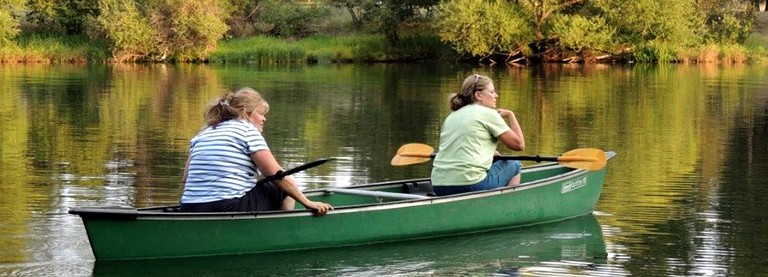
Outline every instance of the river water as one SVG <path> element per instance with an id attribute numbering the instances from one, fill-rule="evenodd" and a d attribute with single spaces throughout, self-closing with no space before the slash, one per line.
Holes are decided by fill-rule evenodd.
<path id="1" fill-rule="evenodd" d="M 230 65 L 0 65 L 0 276 L 201 276 L 285 275 L 294 276 L 453 275 L 536 276 L 768 276 L 768 268 L 763 266 L 768 256 L 768 112 L 768 65 L 551 65 L 524 67 L 497 66 L 372 64 L 368 65 L 264 66 Z M 447 99 L 472 72 L 491 76 L 496 82 L 500 106 L 515 111 L 527 138 L 525 155 L 555 155 L 584 146 L 616 151 L 619 156 L 610 162 L 604 191 L 593 215 L 553 224 L 458 237 L 323 250 L 197 259 L 111 263 L 95 263 L 80 219 L 66 212 L 77 206 L 152 206 L 177 204 L 181 190 L 181 178 L 189 139 L 201 128 L 203 107 L 227 89 L 249 86 L 263 93 L 272 106 L 264 132 L 274 154 L 286 168 L 324 157 L 344 158 L 296 175 L 303 188 L 340 187 L 371 182 L 428 176 L 430 163 L 396 168 L 388 164 L 398 147 L 411 141 L 437 145 L 440 124 L 448 112 Z"/>

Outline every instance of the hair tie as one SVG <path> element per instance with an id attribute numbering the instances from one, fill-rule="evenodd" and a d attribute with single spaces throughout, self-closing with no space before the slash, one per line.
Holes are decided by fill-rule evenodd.
<path id="1" fill-rule="evenodd" d="M 224 106 L 229 106 L 229 102 L 228 99 L 223 99 L 219 101 L 219 105 Z"/>

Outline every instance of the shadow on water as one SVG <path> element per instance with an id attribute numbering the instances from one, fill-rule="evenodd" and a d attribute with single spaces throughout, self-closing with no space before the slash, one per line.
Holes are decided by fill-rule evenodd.
<path id="1" fill-rule="evenodd" d="M 569 220 L 525 228 L 454 237 L 329 249 L 231 256 L 134 261 L 117 261 L 95 262 L 93 276 L 240 276 L 244 275 L 331 276 L 359 276 L 408 274 L 413 275 L 455 275 L 484 273 L 504 276 L 535 272 L 563 273 L 576 274 L 605 269 L 607 254 L 600 226 L 592 214 Z M 259 233 L 254 231 L 254 239 L 258 239 Z"/>

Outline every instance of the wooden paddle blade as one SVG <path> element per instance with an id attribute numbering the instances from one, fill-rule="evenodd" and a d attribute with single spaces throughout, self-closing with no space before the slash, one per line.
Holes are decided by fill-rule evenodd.
<path id="1" fill-rule="evenodd" d="M 605 167 L 607 158 L 605 153 L 603 150 L 594 148 L 581 148 L 569 151 L 565 153 L 558 158 L 558 162 L 562 165 L 568 167 L 589 170 L 599 170 Z"/>
<path id="2" fill-rule="evenodd" d="M 391 160 L 391 165 L 396 166 L 401 166 L 413 164 L 422 163 L 431 160 L 431 158 L 427 157 L 417 157 L 405 156 L 397 155 Z"/>
<path id="3" fill-rule="evenodd" d="M 434 150 L 434 148 L 426 144 L 416 143 L 410 143 L 404 145 L 399 148 L 395 157 L 394 156 L 391 162 L 391 165 L 398 166 L 414 164 L 429 161 Z"/>
<path id="4" fill-rule="evenodd" d="M 431 155 L 434 151 L 434 148 L 429 145 L 425 144 L 417 143 L 409 143 L 400 147 L 397 152 L 397 155 L 400 155 L 406 153 L 417 155 L 420 154 L 424 154 L 427 156 Z"/>

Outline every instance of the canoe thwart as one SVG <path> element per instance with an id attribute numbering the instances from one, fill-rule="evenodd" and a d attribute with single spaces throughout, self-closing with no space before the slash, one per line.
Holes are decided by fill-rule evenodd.
<path id="1" fill-rule="evenodd" d="M 418 199 L 425 199 L 430 197 L 423 195 L 400 193 L 366 190 L 359 189 L 339 188 L 328 188 L 325 192 L 333 193 L 337 193 L 353 195 L 379 197 L 393 199 L 409 200 Z"/>

